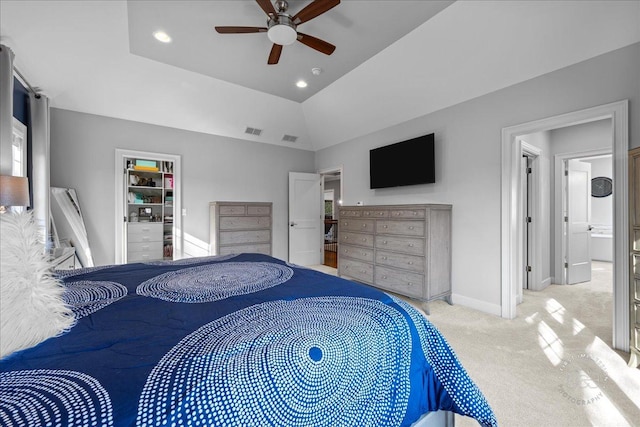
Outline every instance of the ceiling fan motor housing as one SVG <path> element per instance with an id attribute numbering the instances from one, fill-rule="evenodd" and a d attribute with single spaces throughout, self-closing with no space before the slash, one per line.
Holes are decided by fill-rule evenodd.
<path id="1" fill-rule="evenodd" d="M 275 10 L 279 13 L 284 13 L 287 11 L 288 7 L 288 2 L 285 0 L 279 0 L 275 2 L 274 6 Z"/>

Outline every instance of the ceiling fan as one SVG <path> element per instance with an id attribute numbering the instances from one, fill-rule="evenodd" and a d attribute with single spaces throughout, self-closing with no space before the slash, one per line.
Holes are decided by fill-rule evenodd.
<path id="1" fill-rule="evenodd" d="M 336 47 L 325 41 L 297 31 L 297 26 L 322 14 L 339 4 L 341 0 L 315 0 L 293 16 L 287 13 L 288 5 L 287 0 L 276 0 L 275 5 L 269 0 L 255 0 L 268 16 L 267 27 L 225 26 L 215 26 L 217 33 L 224 34 L 257 33 L 266 32 L 268 37 L 273 43 L 268 60 L 269 65 L 277 64 L 281 54 L 283 46 L 299 41 L 307 46 L 327 55 L 331 55 Z"/>

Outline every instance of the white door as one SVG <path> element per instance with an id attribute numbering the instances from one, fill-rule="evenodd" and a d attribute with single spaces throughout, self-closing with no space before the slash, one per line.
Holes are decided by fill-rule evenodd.
<path id="1" fill-rule="evenodd" d="M 567 220 L 567 252 L 566 256 L 567 262 L 567 284 L 574 284 L 591 280 L 591 199 L 590 191 L 591 183 L 591 164 L 569 159 L 567 169 L 567 210 L 566 214 Z"/>
<path id="2" fill-rule="evenodd" d="M 322 227 L 323 197 L 321 178 L 319 174 L 289 172 L 289 262 L 295 264 L 304 266 L 321 264 L 322 235 L 323 231 Z"/>

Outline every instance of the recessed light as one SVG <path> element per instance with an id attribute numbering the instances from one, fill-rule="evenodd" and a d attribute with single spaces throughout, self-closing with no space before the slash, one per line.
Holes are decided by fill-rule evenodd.
<path id="1" fill-rule="evenodd" d="M 154 37 L 159 41 L 164 43 L 168 43 L 171 42 L 172 39 L 171 38 L 168 34 L 163 31 L 157 31 L 153 33 Z"/>
<path id="2" fill-rule="evenodd" d="M 303 80 L 300 80 L 296 82 L 296 86 L 299 88 L 303 88 L 307 87 L 307 82 Z"/>

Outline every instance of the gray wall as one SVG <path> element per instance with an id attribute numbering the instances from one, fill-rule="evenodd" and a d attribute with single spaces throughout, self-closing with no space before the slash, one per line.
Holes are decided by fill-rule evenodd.
<path id="1" fill-rule="evenodd" d="M 453 286 L 454 300 L 490 312 L 499 313 L 501 290 L 500 234 L 501 170 L 501 128 L 625 99 L 630 100 L 630 147 L 640 147 L 640 42 L 630 46 L 433 113 L 381 131 L 321 150 L 316 153 L 316 168 L 320 170 L 339 164 L 343 165 L 344 204 L 349 205 L 361 200 L 368 204 L 415 203 L 451 203 L 453 207 Z M 372 148 L 432 132 L 436 134 L 436 183 L 395 189 L 369 190 L 368 151 Z"/>
<path id="2" fill-rule="evenodd" d="M 613 196 L 612 195 L 605 197 L 591 197 L 591 216 L 592 223 L 596 226 L 613 227 Z M 612 159 L 610 156 L 606 158 L 602 158 L 585 160 L 583 161 L 591 164 L 592 177 L 607 177 L 613 180 L 613 170 Z"/>
<path id="3" fill-rule="evenodd" d="M 188 211 L 183 220 L 184 234 L 190 238 L 209 243 L 208 202 L 218 200 L 241 201 L 273 201 L 273 255 L 279 258 L 288 259 L 288 171 L 314 172 L 314 152 L 223 137 L 57 109 L 51 109 L 51 186 L 76 188 L 84 216 L 93 253 L 97 265 L 114 263 L 115 257 L 115 148 L 182 155 L 182 207 Z"/>

